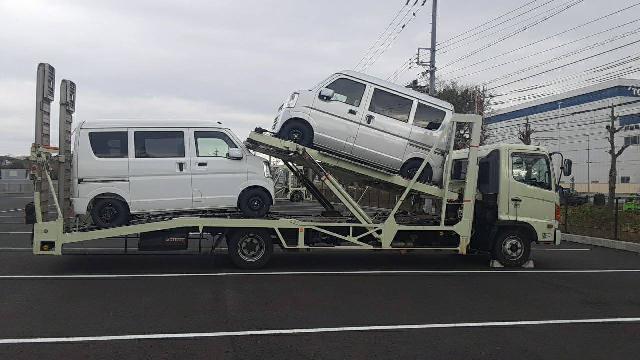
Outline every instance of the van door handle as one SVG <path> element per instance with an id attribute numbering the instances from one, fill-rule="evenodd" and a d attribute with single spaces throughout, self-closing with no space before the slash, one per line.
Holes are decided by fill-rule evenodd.
<path id="1" fill-rule="evenodd" d="M 197 166 L 201 167 L 205 167 L 207 166 L 207 162 L 199 162 L 198 161 Z"/>
<path id="2" fill-rule="evenodd" d="M 512 200 L 510 201 L 518 203 L 522 202 L 522 199 L 518 197 L 514 197 L 510 199 Z"/>
<path id="3" fill-rule="evenodd" d="M 366 118 L 367 124 L 371 124 L 371 122 L 376 118 L 372 115 L 367 115 Z"/>
<path id="4" fill-rule="evenodd" d="M 178 167 L 178 171 L 181 172 L 185 171 L 184 170 L 184 167 L 185 163 L 183 162 L 177 162 Z"/>
<path id="5" fill-rule="evenodd" d="M 349 108 L 348 113 L 352 115 L 357 115 L 357 111 L 352 109 L 350 109 Z"/>

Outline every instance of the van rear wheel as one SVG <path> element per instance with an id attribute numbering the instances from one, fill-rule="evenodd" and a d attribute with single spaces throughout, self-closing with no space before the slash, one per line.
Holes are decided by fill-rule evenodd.
<path id="1" fill-rule="evenodd" d="M 94 225 L 103 228 L 115 227 L 128 224 L 130 216 L 129 210 L 127 206 L 123 201 L 113 198 L 102 198 L 96 200 L 91 210 L 91 215 Z"/>
<path id="2" fill-rule="evenodd" d="M 300 121 L 288 121 L 281 129 L 278 134 L 278 137 L 282 139 L 294 142 L 303 146 L 310 147 L 313 143 L 313 131 L 309 125 Z"/>
<path id="3" fill-rule="evenodd" d="M 400 174 L 403 178 L 411 180 L 419 169 L 421 165 L 423 160 L 419 159 L 411 159 L 406 162 L 400 169 Z M 431 183 L 433 176 L 433 171 L 431 165 L 427 164 L 423 170 L 421 175 L 419 176 L 418 181 L 422 183 Z"/>

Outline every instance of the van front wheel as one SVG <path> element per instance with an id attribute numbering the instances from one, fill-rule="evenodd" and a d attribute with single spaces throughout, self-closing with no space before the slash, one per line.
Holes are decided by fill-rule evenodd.
<path id="1" fill-rule="evenodd" d="M 242 192 L 239 197 L 238 206 L 245 217 L 256 218 L 264 217 L 269 211 L 271 204 L 271 198 L 267 192 L 259 188 L 251 188 Z"/>
<path id="2" fill-rule="evenodd" d="M 128 208 L 123 201 L 113 198 L 102 198 L 96 200 L 91 210 L 91 215 L 94 225 L 95 225 L 101 228 L 107 228 L 125 225 L 129 222 L 130 213 Z"/>
<path id="3" fill-rule="evenodd" d="M 300 121 L 289 121 L 282 127 L 277 136 L 282 139 L 294 142 L 303 146 L 310 147 L 313 143 L 313 130 L 306 124 Z"/>

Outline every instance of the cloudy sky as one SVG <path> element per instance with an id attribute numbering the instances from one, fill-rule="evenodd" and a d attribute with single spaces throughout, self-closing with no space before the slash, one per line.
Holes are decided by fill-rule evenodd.
<path id="1" fill-rule="evenodd" d="M 402 69 L 395 82 L 404 83 L 417 76 L 419 69 L 402 67 L 403 63 L 416 53 L 416 47 L 428 45 L 431 1 L 420 8 L 421 0 L 412 9 L 404 0 L 364 1 L 245 0 L 187 1 L 138 0 L 58 1 L 0 0 L 0 154 L 26 154 L 33 137 L 36 67 L 39 62 L 47 62 L 56 67 L 57 93 L 61 78 L 72 79 L 78 86 L 76 119 L 113 118 L 211 119 L 221 121 L 244 138 L 253 127 L 269 125 L 278 106 L 293 90 L 310 87 L 337 70 L 354 68 L 391 22 L 396 19 L 365 59 L 367 73 L 385 78 Z M 533 1 L 517 0 L 440 0 L 438 38 L 443 48 L 437 64 L 445 65 L 503 37 L 507 39 L 442 69 L 442 78 L 447 79 L 474 72 L 478 73 L 456 79 L 463 83 L 494 86 L 623 45 L 621 49 L 527 80 L 501 87 L 496 91 L 501 92 L 577 74 L 574 80 L 554 85 L 554 91 L 586 84 L 587 77 L 578 75 L 583 71 L 640 52 L 638 44 L 624 45 L 640 39 L 640 22 L 622 25 L 640 18 L 640 6 L 495 59 L 496 55 L 536 41 L 622 8 L 636 4 L 636 0 L 543 0 Z M 526 7 L 451 41 L 445 40 L 528 3 Z M 57 94 L 51 123 L 57 123 Z M 572 41 L 569 45 L 540 54 L 540 52 Z M 514 62 L 491 70 L 487 68 L 509 61 Z M 502 81 L 494 79 L 521 70 Z M 581 39 L 616 26 L 620 28 Z M 466 69 L 459 69 L 484 60 L 482 64 Z M 564 55 L 561 59 L 545 64 L 540 63 Z M 528 27 L 513 37 L 508 36 L 524 27 Z M 537 26 L 526 26 L 543 19 Z M 639 78 L 637 73 L 625 77 Z M 525 10 L 531 11 L 514 19 Z"/>

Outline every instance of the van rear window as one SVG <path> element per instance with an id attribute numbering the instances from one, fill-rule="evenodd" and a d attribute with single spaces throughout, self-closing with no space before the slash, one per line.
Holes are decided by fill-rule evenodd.
<path id="1" fill-rule="evenodd" d="M 185 156 L 184 132 L 180 131 L 136 131 L 134 135 L 135 153 L 135 158 L 180 158 Z"/>
<path id="2" fill-rule="evenodd" d="M 89 139 L 92 150 L 95 156 L 99 158 L 128 158 L 128 139 L 126 131 L 116 131 L 114 132 L 89 132 Z"/>
<path id="3" fill-rule="evenodd" d="M 446 115 L 445 111 L 426 105 L 422 103 L 419 103 L 416 110 L 414 117 L 413 125 L 430 130 L 438 130 Z"/>

